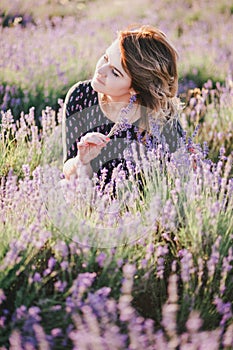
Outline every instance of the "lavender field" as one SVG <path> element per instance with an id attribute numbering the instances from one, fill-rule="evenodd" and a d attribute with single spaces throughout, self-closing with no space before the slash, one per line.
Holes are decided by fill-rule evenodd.
<path id="1" fill-rule="evenodd" d="M 0 110 L 0 341 L 0 350 L 68 349 L 81 350 L 157 350 L 178 349 L 182 350 L 233 349 L 233 173 L 232 169 L 233 115 L 233 6 L 230 0 L 215 2 L 206 0 L 194 1 L 147 0 L 135 2 L 91 0 L 48 0 L 28 1 L 28 5 L 22 0 L 2 0 L 0 6 Z M 64 97 L 70 86 L 77 81 L 91 78 L 97 59 L 115 37 L 117 31 L 133 23 L 156 25 L 167 34 L 179 53 L 179 96 L 185 105 L 179 118 L 186 133 L 181 149 L 168 160 L 159 149 L 139 161 L 144 173 L 144 192 L 140 194 L 133 175 L 126 180 L 122 172 L 116 172 L 117 196 L 113 199 L 93 183 L 84 183 L 85 193 L 79 191 L 76 182 L 71 182 L 64 193 L 73 195 L 66 201 L 61 187 L 63 150 L 61 119 Z"/>

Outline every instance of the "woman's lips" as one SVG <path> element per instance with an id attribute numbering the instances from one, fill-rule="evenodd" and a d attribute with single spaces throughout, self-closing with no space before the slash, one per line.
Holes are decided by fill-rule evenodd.
<path id="1" fill-rule="evenodd" d="M 95 78 L 97 82 L 98 82 L 103 85 L 105 85 L 103 81 L 97 76 L 95 77 L 97 78 Z"/>

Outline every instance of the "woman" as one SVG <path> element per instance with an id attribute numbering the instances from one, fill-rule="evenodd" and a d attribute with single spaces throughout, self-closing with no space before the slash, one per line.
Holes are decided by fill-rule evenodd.
<path id="1" fill-rule="evenodd" d="M 129 148 L 129 143 L 137 142 L 143 144 L 146 149 L 157 146 L 160 141 L 165 140 L 170 152 L 174 152 L 177 148 L 182 134 L 182 129 L 177 118 L 179 104 L 176 96 L 178 85 L 177 62 L 177 53 L 167 40 L 166 36 L 159 30 L 150 26 L 141 26 L 140 28 L 126 30 L 119 32 L 118 37 L 106 51 L 97 64 L 93 79 L 90 81 L 80 82 L 74 85 L 67 94 L 65 101 L 63 119 L 63 129 L 64 163 L 63 172 L 67 181 L 73 176 L 77 177 L 81 174 L 89 178 L 95 173 L 99 176 L 104 174 L 105 184 L 111 181 L 114 169 L 122 168 L 127 172 L 128 164 L 125 151 Z"/>

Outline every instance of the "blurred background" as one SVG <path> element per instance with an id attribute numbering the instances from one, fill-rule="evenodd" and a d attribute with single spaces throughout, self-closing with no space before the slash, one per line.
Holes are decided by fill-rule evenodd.
<path id="1" fill-rule="evenodd" d="M 27 111 L 29 107 L 35 106 L 37 115 L 47 105 L 55 107 L 58 98 L 63 98 L 69 87 L 74 83 L 83 79 L 91 78 L 96 62 L 106 47 L 115 37 L 116 31 L 124 28 L 132 23 L 149 24 L 156 26 L 164 31 L 179 53 L 180 94 L 190 87 L 201 86 L 209 79 L 222 82 L 233 69 L 233 47 L 232 43 L 233 23 L 233 3 L 229 0 L 214 1 L 202 0 L 179 0 L 175 2 L 170 0 L 136 0 L 129 2 L 122 0 L 105 1 L 99 0 L 2 0 L 0 6 L 0 51 L 0 109 L 12 108 L 14 116 L 23 110 Z"/>

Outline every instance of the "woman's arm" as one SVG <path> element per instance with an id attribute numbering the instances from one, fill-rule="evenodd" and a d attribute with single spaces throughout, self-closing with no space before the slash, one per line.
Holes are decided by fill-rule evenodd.
<path id="1" fill-rule="evenodd" d="M 66 97 L 63 108 L 62 124 L 63 132 L 63 150 L 64 154 L 63 165 L 63 172 L 67 180 L 69 180 L 71 176 L 79 177 L 82 175 L 91 179 L 93 172 L 91 165 L 91 161 L 97 157 L 110 139 L 104 134 L 97 132 L 86 132 L 85 117 L 85 113 L 82 117 L 82 111 L 85 110 L 85 103 L 84 102 L 86 89 L 89 83 L 79 82 L 70 89 Z"/>
<path id="2" fill-rule="evenodd" d="M 93 171 L 90 162 L 85 164 L 81 162 L 81 161 L 78 154 L 75 158 L 72 158 L 66 161 L 63 167 L 63 173 L 65 177 L 65 179 L 69 180 L 71 176 L 79 177 L 83 175 L 89 177 L 87 178 L 91 178 L 93 174 Z"/>
<path id="3" fill-rule="evenodd" d="M 78 130 L 75 135 L 74 129 L 79 119 L 79 111 L 82 107 L 83 110 L 83 100 L 85 96 L 85 90 L 88 82 L 83 82 L 79 82 L 73 85 L 69 90 L 66 96 L 63 107 L 62 120 L 62 131 L 63 153 L 63 172 L 65 179 L 69 180 L 71 176 L 77 177 L 80 172 L 84 174 L 89 177 L 92 177 L 93 172 L 90 164 L 85 164 L 80 161 L 78 153 L 77 140 L 82 134 L 82 128 L 78 125 Z M 70 136 L 71 133 L 73 133 L 72 140 L 70 138 L 69 147 L 67 140 Z M 77 97 L 79 96 L 79 102 L 75 102 Z M 80 96 L 81 95 L 84 97 L 80 98 Z M 68 121 L 71 120 L 72 124 Z M 76 141 L 73 140 L 76 139 Z"/>

